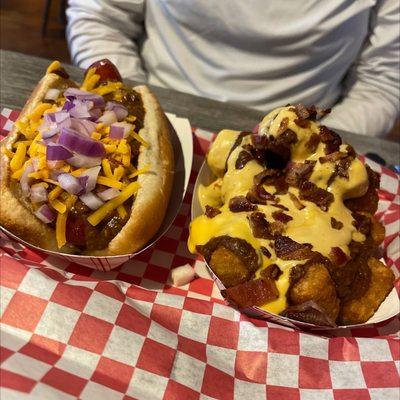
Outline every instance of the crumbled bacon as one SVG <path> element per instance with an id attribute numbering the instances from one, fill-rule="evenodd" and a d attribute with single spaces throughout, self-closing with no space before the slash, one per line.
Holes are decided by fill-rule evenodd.
<path id="1" fill-rule="evenodd" d="M 325 109 L 320 108 L 313 105 L 307 108 L 307 110 L 311 116 L 307 117 L 312 120 L 318 120 L 322 118 L 331 112 L 331 108 Z"/>
<path id="2" fill-rule="evenodd" d="M 262 253 L 263 254 L 268 258 L 272 257 L 271 256 L 271 253 L 270 252 L 265 246 L 261 246 L 260 249 Z"/>
<path id="3" fill-rule="evenodd" d="M 307 119 L 302 119 L 298 118 L 294 120 L 295 124 L 302 128 L 306 129 L 310 127 L 310 121 Z"/>
<path id="4" fill-rule="evenodd" d="M 261 172 L 257 174 L 254 176 L 253 181 L 255 185 L 259 185 L 264 183 L 267 184 L 272 184 L 275 179 L 281 175 L 280 171 L 276 169 L 266 169 Z"/>
<path id="5" fill-rule="evenodd" d="M 298 210 L 301 210 L 305 208 L 305 205 L 301 203 L 299 199 L 298 199 L 296 195 L 290 192 L 289 191 L 289 196 L 295 206 Z"/>
<path id="6" fill-rule="evenodd" d="M 309 139 L 306 143 L 305 146 L 310 153 L 314 153 L 316 150 L 320 142 L 320 137 L 318 134 L 314 133 L 312 133 Z"/>
<path id="7" fill-rule="evenodd" d="M 253 185 L 252 187 L 247 194 L 246 197 L 251 203 L 264 205 L 267 204 L 267 201 L 275 201 L 276 197 L 266 191 L 264 187 L 263 187 L 261 183 L 260 185 Z"/>
<path id="8" fill-rule="evenodd" d="M 302 260 L 311 258 L 315 254 L 312 250 L 312 245 L 308 243 L 302 244 L 298 243 L 290 238 L 285 236 L 280 236 L 275 239 L 275 244 L 274 246 L 277 257 L 278 257 L 284 260 Z"/>
<path id="9" fill-rule="evenodd" d="M 232 153 L 242 142 L 243 138 L 247 136 L 253 134 L 250 132 L 242 131 L 238 136 L 235 141 L 229 152 L 228 156 L 226 161 L 225 170 L 227 169 L 227 162 L 229 158 Z"/>
<path id="10" fill-rule="evenodd" d="M 244 150 L 242 150 L 239 154 L 237 159 L 235 163 L 235 168 L 238 169 L 243 169 L 248 162 L 253 159 L 253 158 L 252 154 Z"/>
<path id="11" fill-rule="evenodd" d="M 335 167 L 335 170 L 334 175 L 342 177 L 346 179 L 349 179 L 348 170 L 351 164 L 352 160 L 350 157 L 345 157 L 347 158 L 340 159 L 337 163 Z"/>
<path id="12" fill-rule="evenodd" d="M 280 295 L 274 280 L 270 279 L 255 279 L 229 288 L 222 292 L 226 299 L 241 309 L 253 306 L 259 306 L 276 299 Z"/>
<path id="13" fill-rule="evenodd" d="M 240 212 L 253 211 L 257 209 L 257 206 L 253 204 L 244 196 L 238 196 L 231 198 L 229 201 L 229 207 L 230 211 L 235 212 Z"/>
<path id="14" fill-rule="evenodd" d="M 325 148 L 324 150 L 325 154 L 329 154 L 334 152 L 339 151 L 339 148 L 342 143 L 342 141 L 339 135 L 325 126 L 321 126 L 319 130 L 320 136 L 322 142 L 325 143 Z"/>
<path id="15" fill-rule="evenodd" d="M 321 210 L 326 211 L 329 207 L 329 205 L 333 202 L 334 198 L 333 194 L 324 189 L 318 187 L 311 182 L 306 181 L 301 184 L 299 192 L 300 198 L 302 200 L 306 200 L 315 203 Z"/>
<path id="16" fill-rule="evenodd" d="M 331 261 L 334 266 L 340 266 L 345 264 L 348 260 L 348 258 L 346 254 L 342 251 L 340 247 L 332 247 L 330 252 L 329 255 Z"/>
<path id="17" fill-rule="evenodd" d="M 307 160 L 303 163 L 291 163 L 287 166 L 286 171 L 285 179 L 287 183 L 291 186 L 298 187 L 303 180 L 308 180 L 312 173 L 315 165 L 316 161 Z"/>
<path id="18" fill-rule="evenodd" d="M 287 127 L 288 127 L 289 119 L 288 117 L 284 117 L 281 121 L 277 132 L 278 135 L 281 134 L 286 131 Z"/>
<path id="19" fill-rule="evenodd" d="M 276 211 L 272 212 L 272 217 L 277 221 L 284 223 L 284 224 L 287 223 L 293 219 L 292 217 L 280 211 Z"/>
<path id="20" fill-rule="evenodd" d="M 281 235 L 284 232 L 285 226 L 282 222 L 278 221 L 276 221 L 269 224 L 269 230 L 271 234 L 273 237 L 277 237 Z"/>
<path id="21" fill-rule="evenodd" d="M 282 273 L 282 272 L 277 264 L 270 264 L 270 265 L 263 269 L 260 273 L 261 277 L 268 279 L 277 280 Z"/>
<path id="22" fill-rule="evenodd" d="M 281 204 L 274 203 L 270 205 L 276 208 L 278 208 L 285 211 L 289 211 L 289 209 L 285 206 Z M 276 199 L 279 200 L 279 198 Z"/>
<path id="23" fill-rule="evenodd" d="M 338 230 L 342 229 L 343 225 L 343 223 L 342 222 L 337 220 L 333 217 L 331 217 L 331 227 L 334 229 Z"/>
<path id="24" fill-rule="evenodd" d="M 331 162 L 335 162 L 339 160 L 347 157 L 348 155 L 347 153 L 339 151 L 337 151 L 320 158 L 319 157 L 319 161 L 322 165 L 322 163 Z"/>
<path id="25" fill-rule="evenodd" d="M 303 120 L 308 118 L 310 117 L 310 113 L 306 107 L 302 104 L 298 104 L 296 105 L 295 105 L 293 110 L 296 114 L 298 118 Z"/>
<path id="26" fill-rule="evenodd" d="M 205 215 L 209 218 L 213 218 L 217 215 L 221 213 L 221 211 L 217 208 L 207 205 L 205 207 Z"/>
<path id="27" fill-rule="evenodd" d="M 252 230 L 253 236 L 257 238 L 267 239 L 271 239 L 274 237 L 273 236 L 270 230 L 270 225 L 268 221 L 266 220 L 265 216 L 266 215 L 261 212 L 255 212 L 251 213 L 249 217 L 248 216 L 250 226 Z"/>
<path id="28" fill-rule="evenodd" d="M 359 232 L 360 232 L 365 235 L 369 235 L 371 228 L 371 220 L 369 216 L 360 213 L 354 212 L 353 211 L 352 216 L 354 219 L 353 224 Z"/>

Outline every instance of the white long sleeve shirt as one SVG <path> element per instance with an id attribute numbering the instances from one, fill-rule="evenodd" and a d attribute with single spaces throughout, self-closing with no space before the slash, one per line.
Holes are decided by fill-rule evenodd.
<path id="1" fill-rule="evenodd" d="M 389 131 L 399 111 L 400 21 L 400 9 L 398 0 L 210 0 L 69 0 L 67 37 L 74 63 L 84 68 L 100 58 L 108 58 L 116 64 L 124 77 L 197 95 L 240 104 L 267 112 L 278 106 L 299 102 L 332 108 L 332 113 L 323 121 L 330 127 L 373 136 L 383 135 Z"/>

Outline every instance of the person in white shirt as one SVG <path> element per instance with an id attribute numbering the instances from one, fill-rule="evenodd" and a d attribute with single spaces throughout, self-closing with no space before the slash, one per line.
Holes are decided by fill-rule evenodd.
<path id="1" fill-rule="evenodd" d="M 391 128 L 399 112 L 400 93 L 400 9 L 398 0 L 306 0 L 300 1 L 274 0 L 70 0 L 67 12 L 68 21 L 67 36 L 73 62 L 84 68 L 100 58 L 108 58 L 116 64 L 123 77 L 222 101 L 232 102 L 267 112 L 278 106 L 300 103 L 332 108 L 332 112 L 323 122 L 330 127 L 373 136 L 384 136 Z"/>

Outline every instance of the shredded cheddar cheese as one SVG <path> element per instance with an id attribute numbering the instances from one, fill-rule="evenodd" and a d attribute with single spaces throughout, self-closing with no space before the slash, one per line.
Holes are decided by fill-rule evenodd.
<path id="1" fill-rule="evenodd" d="M 58 213 L 63 214 L 66 212 L 67 208 L 65 204 L 56 199 L 52 200 L 50 200 L 50 204 Z"/>
<path id="2" fill-rule="evenodd" d="M 63 191 L 63 189 L 59 186 L 57 186 L 53 189 L 52 189 L 48 195 L 48 198 L 51 202 L 51 200 L 55 200 L 58 196 L 60 196 Z"/>
<path id="3" fill-rule="evenodd" d="M 21 142 L 19 142 L 15 153 L 10 163 L 10 167 L 12 171 L 15 171 L 21 168 L 25 160 L 26 153 L 27 147 L 25 143 Z"/>
<path id="4" fill-rule="evenodd" d="M 117 211 L 121 219 L 125 219 L 127 215 L 127 212 L 124 206 L 125 205 L 121 205 L 117 207 Z"/>
<path id="5" fill-rule="evenodd" d="M 134 171 L 131 175 L 130 173 L 129 178 L 133 178 L 141 174 L 149 172 L 151 167 L 150 166 L 146 166 L 141 169 Z"/>
<path id="6" fill-rule="evenodd" d="M 97 180 L 97 183 L 110 187 L 113 187 L 118 189 L 122 189 L 124 185 L 123 183 L 116 180 L 112 178 L 102 177 L 104 176 L 99 176 Z"/>
<path id="7" fill-rule="evenodd" d="M 106 203 L 99 208 L 87 218 L 89 223 L 94 226 L 98 225 L 105 217 L 137 192 L 139 188 L 139 184 L 136 182 L 132 182 L 117 196 Z"/>
<path id="8" fill-rule="evenodd" d="M 64 246 L 67 242 L 66 237 L 66 230 L 67 214 L 63 214 L 59 213 L 57 216 L 56 223 L 56 237 L 58 248 L 60 248 Z"/>
<path id="9" fill-rule="evenodd" d="M 45 110 L 47 110 L 51 108 L 52 106 L 52 104 L 46 103 L 39 103 L 41 104 L 37 105 L 35 109 L 28 115 L 28 119 L 35 121 L 39 120 L 42 116 Z"/>
<path id="10" fill-rule="evenodd" d="M 112 173 L 110 164 L 108 158 L 107 160 L 106 158 L 102 160 L 102 165 L 103 171 L 106 177 L 109 178 L 113 178 L 113 173 Z M 119 180 L 118 178 L 117 180 Z"/>

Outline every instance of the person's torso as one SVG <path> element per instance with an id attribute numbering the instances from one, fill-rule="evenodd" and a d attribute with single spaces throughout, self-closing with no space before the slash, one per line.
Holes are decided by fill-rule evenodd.
<path id="1" fill-rule="evenodd" d="M 340 97 L 342 79 L 358 55 L 368 33 L 369 15 L 375 0 L 306 0 L 302 1 L 274 0 L 147 0 L 145 18 L 146 37 L 141 48 L 141 52 L 150 83 L 220 100 L 241 103 L 266 111 L 283 104 L 301 102 L 330 106 Z"/>

